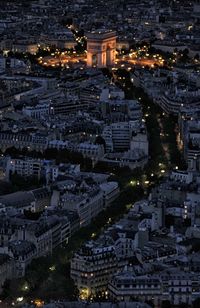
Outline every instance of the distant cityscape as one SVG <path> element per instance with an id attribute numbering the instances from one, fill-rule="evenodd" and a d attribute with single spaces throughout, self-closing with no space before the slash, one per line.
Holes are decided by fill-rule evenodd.
<path id="1" fill-rule="evenodd" d="M 178 0 L 99 0 L 1 0 L 0 5 L 0 308 L 18 307 L 29 308 L 41 307 L 52 308 L 119 308 L 200 308 L 200 1 Z"/>

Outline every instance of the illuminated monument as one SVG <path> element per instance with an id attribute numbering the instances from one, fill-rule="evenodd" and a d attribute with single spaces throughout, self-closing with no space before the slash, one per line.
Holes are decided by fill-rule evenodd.
<path id="1" fill-rule="evenodd" d="M 114 64 L 116 56 L 116 33 L 115 31 L 103 30 L 97 30 L 86 34 L 87 38 L 87 66 L 90 67 L 106 67 Z"/>

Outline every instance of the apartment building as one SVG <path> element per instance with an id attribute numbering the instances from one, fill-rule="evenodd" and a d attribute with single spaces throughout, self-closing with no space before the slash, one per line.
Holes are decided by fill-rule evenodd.
<path id="1" fill-rule="evenodd" d="M 146 275 L 142 276 L 137 276 L 133 273 L 129 271 L 123 271 L 119 274 L 115 274 L 110 281 L 108 289 L 110 295 L 113 300 L 122 301 L 130 301 L 139 299 L 143 301 L 153 301 L 155 307 L 160 307 L 161 303 L 165 300 L 169 300 L 173 305 L 180 305 L 181 303 L 185 303 L 189 305 L 199 296 L 200 286 L 199 275 L 194 274 L 180 271 L 174 268 L 167 271 L 160 272 L 159 274 Z"/>
<path id="2" fill-rule="evenodd" d="M 137 131 L 139 123 L 136 121 L 131 121 L 127 122 L 123 122 L 113 123 L 110 125 L 105 127 L 103 131 L 102 136 L 104 138 L 106 145 L 106 152 L 119 152 L 126 151 L 130 149 L 130 143 L 133 132 Z"/>
<path id="3" fill-rule="evenodd" d="M 106 241 L 102 245 L 98 245 L 91 241 L 85 244 L 74 256 L 71 262 L 71 277 L 75 282 L 79 290 L 82 297 L 86 299 L 90 296 L 97 295 L 99 291 L 100 294 L 107 291 L 107 287 L 108 281 L 117 269 L 117 260 L 115 252 L 114 247 L 108 243 Z"/>

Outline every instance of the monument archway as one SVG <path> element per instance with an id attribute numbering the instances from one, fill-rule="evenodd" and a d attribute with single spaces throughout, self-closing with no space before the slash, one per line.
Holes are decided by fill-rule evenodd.
<path id="1" fill-rule="evenodd" d="M 115 31 L 105 30 L 98 30 L 86 34 L 87 36 L 87 66 L 89 67 L 93 67 L 95 66 L 100 67 L 104 67 L 111 66 L 114 64 L 116 57 L 116 33 Z"/>

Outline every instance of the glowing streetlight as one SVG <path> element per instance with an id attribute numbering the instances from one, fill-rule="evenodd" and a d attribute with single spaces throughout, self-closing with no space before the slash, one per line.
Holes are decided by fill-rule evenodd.
<path id="1" fill-rule="evenodd" d="M 56 268 L 55 265 L 52 266 L 48 269 L 51 271 L 55 271 Z"/>

